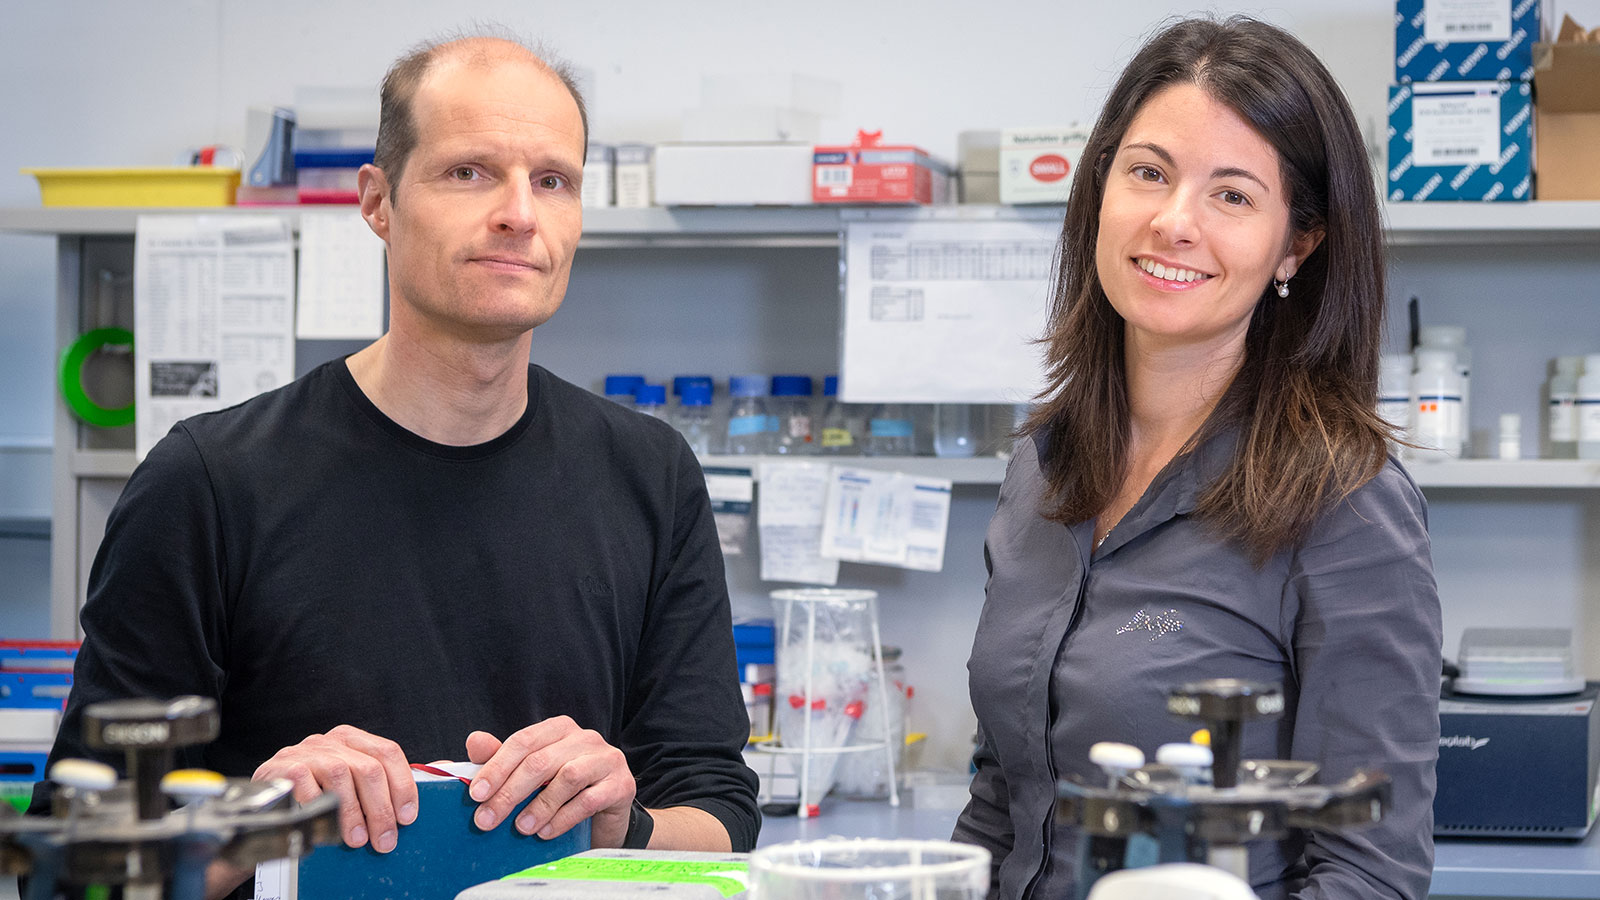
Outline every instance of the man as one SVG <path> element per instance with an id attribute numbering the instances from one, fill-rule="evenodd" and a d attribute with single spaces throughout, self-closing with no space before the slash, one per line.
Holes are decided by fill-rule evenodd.
<path id="1" fill-rule="evenodd" d="M 479 825 L 554 836 L 589 818 L 595 845 L 747 851 L 758 830 L 753 775 L 739 757 L 748 726 L 736 683 L 729 608 L 714 523 L 696 459 L 672 430 L 529 366 L 531 333 L 560 307 L 581 228 L 580 190 L 587 121 L 571 79 L 512 41 L 474 37 L 424 48 L 398 61 L 384 80 L 377 160 L 360 171 L 361 214 L 388 248 L 391 330 L 369 347 L 243 405 L 179 423 L 134 474 L 111 517 L 91 578 L 76 682 L 53 758 L 86 754 L 79 736 L 83 706 L 105 698 L 193 693 L 218 697 L 223 731 L 218 741 L 179 760 L 228 773 L 292 779 L 298 800 L 336 792 L 344 843 L 389 852 L 417 813 L 409 762 L 466 757 L 484 766 L 469 788 Z M 228 890 L 245 874 L 213 872 L 212 893 Z"/>

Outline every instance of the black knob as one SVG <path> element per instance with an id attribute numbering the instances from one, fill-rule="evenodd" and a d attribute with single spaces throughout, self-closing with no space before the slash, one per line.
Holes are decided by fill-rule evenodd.
<path id="1" fill-rule="evenodd" d="M 1236 787 L 1242 752 L 1242 726 L 1245 721 L 1282 715 L 1285 703 L 1280 685 L 1244 681 L 1237 679 L 1210 679 L 1184 684 L 1170 693 L 1167 704 L 1168 712 L 1179 717 L 1202 720 L 1209 730 L 1213 761 L 1213 784 L 1220 788 Z"/>
<path id="2" fill-rule="evenodd" d="M 219 735 L 220 723 L 215 700 L 196 696 L 183 696 L 167 701 L 136 699 L 103 702 L 89 705 L 84 712 L 84 739 L 90 747 L 105 750 L 122 750 L 126 753 L 128 778 L 133 781 L 139 817 L 147 820 L 159 818 L 166 812 L 166 802 L 160 791 L 160 781 L 172 768 L 175 748 L 211 742 Z"/>

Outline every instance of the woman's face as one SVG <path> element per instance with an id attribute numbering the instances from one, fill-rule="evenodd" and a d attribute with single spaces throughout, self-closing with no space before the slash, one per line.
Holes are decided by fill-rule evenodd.
<path id="1" fill-rule="evenodd" d="M 1290 278 L 1317 241 L 1290 235 L 1288 201 L 1277 152 L 1244 120 L 1193 84 L 1179 84 L 1153 95 L 1136 114 L 1107 170 L 1096 251 L 1098 277 L 1112 305 L 1125 321 L 1129 348 L 1144 351 L 1195 349 L 1208 355 L 1240 353 L 1253 309 L 1271 280 Z"/>

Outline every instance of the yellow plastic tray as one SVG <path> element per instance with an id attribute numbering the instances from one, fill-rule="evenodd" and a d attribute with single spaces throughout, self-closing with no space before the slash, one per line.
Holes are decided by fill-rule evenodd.
<path id="1" fill-rule="evenodd" d="M 37 177 L 43 206 L 92 207 L 208 207 L 233 205 L 241 176 L 239 169 L 206 167 L 154 167 L 150 168 L 23 168 L 21 172 Z"/>

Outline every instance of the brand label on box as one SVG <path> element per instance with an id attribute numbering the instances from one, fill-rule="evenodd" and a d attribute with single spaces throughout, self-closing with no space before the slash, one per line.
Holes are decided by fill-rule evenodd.
<path id="1" fill-rule="evenodd" d="M 1414 164 L 1432 166 L 1493 163 L 1500 157 L 1500 107 L 1498 91 L 1463 91 L 1428 95 L 1415 95 L 1412 102 Z"/>
<path id="2" fill-rule="evenodd" d="M 1087 141 L 1087 133 L 1074 128 L 1036 128 L 1032 129 L 1008 129 L 1002 132 L 999 155 L 999 198 L 1002 203 L 1064 203 L 1069 196 L 1073 173 Z"/>
<path id="3" fill-rule="evenodd" d="M 943 203 L 949 199 L 950 168 L 918 148 L 908 146 L 870 147 L 816 147 L 813 153 L 813 203 Z"/>
<path id="4" fill-rule="evenodd" d="M 1424 34 L 1426 41 L 1433 43 L 1471 40 L 1482 41 L 1507 41 L 1511 33 L 1511 5 L 1503 0 L 1424 0 L 1425 13 Z"/>

